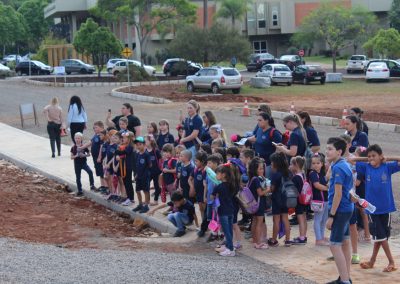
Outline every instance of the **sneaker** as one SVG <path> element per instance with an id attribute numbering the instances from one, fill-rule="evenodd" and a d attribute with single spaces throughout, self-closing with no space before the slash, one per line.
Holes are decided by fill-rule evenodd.
<path id="1" fill-rule="evenodd" d="M 239 243 L 238 243 L 234 245 L 234 249 L 237 250 L 241 249 L 242 247 L 243 246 Z"/>
<path id="2" fill-rule="evenodd" d="M 90 188 L 91 191 L 97 191 L 97 188 L 93 185 L 91 185 Z"/>
<path id="3" fill-rule="evenodd" d="M 51 157 L 54 158 L 55 158 L 55 154 L 53 153 Z"/>
<path id="4" fill-rule="evenodd" d="M 210 234 L 207 240 L 207 242 L 212 242 L 217 240 L 218 238 L 216 235 Z"/>
<path id="5" fill-rule="evenodd" d="M 302 241 L 299 237 L 294 239 L 293 240 L 293 245 L 303 245 L 307 244 L 307 238 L 306 238 L 303 240 Z"/>
<path id="6" fill-rule="evenodd" d="M 174 237 L 180 237 L 186 234 L 186 232 L 184 230 L 182 231 L 177 230 L 173 236 Z"/>
<path id="7" fill-rule="evenodd" d="M 279 242 L 277 240 L 273 240 L 271 237 L 267 242 L 267 244 L 271 247 L 275 247 L 279 246 Z"/>
<path id="8" fill-rule="evenodd" d="M 220 256 L 229 257 L 234 257 L 235 255 L 235 251 L 233 251 L 235 250 L 231 251 L 228 249 L 224 250 L 224 251 L 219 253 Z"/>
<path id="9" fill-rule="evenodd" d="M 137 212 L 141 210 L 143 207 L 143 206 L 144 205 L 140 204 L 138 205 L 131 211 L 136 212 Z"/>
<path id="10" fill-rule="evenodd" d="M 295 217 L 289 220 L 290 225 L 295 226 L 293 225 L 298 225 L 298 222 L 297 217 Z"/>
<path id="11" fill-rule="evenodd" d="M 353 254 L 355 255 L 352 255 L 351 263 L 354 264 L 360 264 L 360 256 L 357 254 Z"/>
<path id="12" fill-rule="evenodd" d="M 149 205 L 144 205 L 140 211 L 138 212 L 142 214 L 144 213 L 146 213 L 150 210 L 148 206 Z"/>
<path id="13" fill-rule="evenodd" d="M 83 196 L 83 192 L 81 191 L 78 192 L 74 195 L 77 197 L 82 197 Z"/>
<path id="14" fill-rule="evenodd" d="M 227 249 L 225 245 L 221 245 L 223 246 L 217 246 L 215 249 L 216 252 L 219 253 L 220 253 L 226 250 Z"/>
<path id="15" fill-rule="evenodd" d="M 285 241 L 284 244 L 285 247 L 289 247 L 293 245 L 293 242 L 289 240 L 287 241 Z"/>
<path id="16" fill-rule="evenodd" d="M 128 197 L 122 204 L 124 206 L 130 206 L 132 203 Z"/>
<path id="17" fill-rule="evenodd" d="M 204 237 L 206 232 L 204 230 L 200 230 L 197 234 L 197 236 L 201 238 L 202 237 Z"/>

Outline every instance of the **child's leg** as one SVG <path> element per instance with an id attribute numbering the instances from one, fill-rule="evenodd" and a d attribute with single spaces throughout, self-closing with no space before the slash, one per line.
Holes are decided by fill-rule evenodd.
<path id="1" fill-rule="evenodd" d="M 304 238 L 306 237 L 307 227 L 306 214 L 305 212 L 301 214 L 297 214 L 297 218 L 299 225 L 299 234 L 300 238 Z"/>
<path id="2" fill-rule="evenodd" d="M 349 271 L 347 267 L 348 267 L 345 254 L 344 253 L 344 249 L 347 249 L 349 253 L 345 253 L 347 254 L 351 257 L 349 240 L 344 240 L 342 244 L 340 245 L 335 244 L 330 246 L 330 249 L 334 258 L 336 266 L 340 276 L 341 281 L 348 281 L 350 276 L 349 275 L 348 271 Z M 344 245 L 345 243 L 346 241 L 346 245 Z"/>
<path id="3" fill-rule="evenodd" d="M 119 177 L 118 180 L 119 188 L 120 192 L 120 196 L 125 197 L 127 196 L 126 191 L 124 184 L 123 178 L 121 177 Z"/>
<path id="4" fill-rule="evenodd" d="M 364 208 L 361 208 L 360 210 L 360 214 L 363 222 L 364 232 L 364 237 L 366 240 L 370 240 L 371 238 L 371 236 L 369 228 L 369 223 L 368 216 L 365 212 Z"/>
<path id="5" fill-rule="evenodd" d="M 358 253 L 358 235 L 357 224 L 351 224 L 350 227 L 350 235 L 352 250 L 351 250 L 353 255 L 357 255 Z"/>
<path id="6" fill-rule="evenodd" d="M 324 207 L 323 216 L 321 222 L 321 232 L 322 238 L 324 241 L 325 237 L 325 230 L 327 221 L 329 217 L 329 209 L 328 202 L 324 202 Z"/>
<path id="7" fill-rule="evenodd" d="M 81 176 L 81 172 L 82 166 L 81 164 L 76 163 L 75 162 L 74 167 L 76 178 L 76 182 L 78 190 L 78 192 L 82 192 Z"/>
<path id="8" fill-rule="evenodd" d="M 144 191 L 145 201 L 144 203 L 147 205 L 151 204 L 150 203 L 150 192 L 148 191 Z"/>
<path id="9" fill-rule="evenodd" d="M 94 186 L 94 178 L 93 173 L 89 166 L 86 164 L 84 164 L 82 168 L 85 172 L 86 171 L 89 176 L 90 186 Z"/>
<path id="10" fill-rule="evenodd" d="M 285 230 L 285 239 L 286 241 L 290 241 L 290 225 L 288 217 L 288 215 L 286 212 L 285 214 L 281 214 L 281 219 L 284 224 Z M 278 233 L 279 231 L 279 221 L 278 223 Z"/>
<path id="11" fill-rule="evenodd" d="M 388 240 L 385 240 L 381 242 L 381 245 L 388 259 L 389 263 L 388 267 L 385 269 L 389 270 L 391 268 L 395 268 L 395 264 L 394 259 L 391 252 L 389 245 Z M 386 272 L 390 272 L 392 271 L 388 271 Z"/>
<path id="12" fill-rule="evenodd" d="M 154 197 L 154 201 L 157 202 L 158 202 L 159 197 L 161 192 L 159 180 L 159 175 L 156 175 L 152 177 L 155 190 Z"/>
<path id="13" fill-rule="evenodd" d="M 273 240 L 277 240 L 279 230 L 279 226 L 281 217 L 281 215 L 273 215 L 273 229 L 272 238 Z"/>
<path id="14" fill-rule="evenodd" d="M 108 184 L 105 178 L 104 177 L 100 177 L 100 183 L 102 187 L 108 187 Z"/>
<path id="15" fill-rule="evenodd" d="M 321 233 L 321 225 L 324 213 L 323 211 L 321 212 L 315 212 L 314 215 L 314 224 L 313 224 L 316 241 L 317 244 L 323 241 L 324 241 L 323 235 Z"/>
<path id="16" fill-rule="evenodd" d="M 139 200 L 139 205 L 143 204 L 142 195 L 141 191 L 137 191 L 139 190 L 135 191 L 137 192 L 138 202 Z"/>
<path id="17" fill-rule="evenodd" d="M 256 216 L 253 216 L 252 218 L 251 231 L 254 245 L 255 244 L 259 243 L 258 242 L 257 235 L 257 220 Z"/>
<path id="18" fill-rule="evenodd" d="M 233 237 L 235 242 L 239 244 L 242 240 L 242 235 L 240 229 L 240 228 L 237 223 L 235 224 L 233 224 Z"/>
<path id="19" fill-rule="evenodd" d="M 132 183 L 132 175 L 130 170 L 128 171 L 127 169 L 127 173 L 123 180 L 124 185 L 127 196 L 130 201 L 134 201 L 134 191 Z"/>
<path id="20" fill-rule="evenodd" d="M 201 213 L 202 221 L 203 223 L 204 218 L 204 214 L 206 206 L 207 205 L 203 202 L 199 202 L 199 208 Z"/>

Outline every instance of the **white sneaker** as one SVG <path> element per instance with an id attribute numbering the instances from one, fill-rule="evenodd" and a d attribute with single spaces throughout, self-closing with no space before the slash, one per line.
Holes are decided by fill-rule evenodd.
<path id="1" fill-rule="evenodd" d="M 133 203 L 129 200 L 131 199 L 127 199 L 121 204 L 124 206 L 129 206 Z"/>
<path id="2" fill-rule="evenodd" d="M 231 251 L 228 249 L 227 249 L 224 251 L 219 253 L 220 256 L 233 257 L 235 256 L 235 251 Z"/>

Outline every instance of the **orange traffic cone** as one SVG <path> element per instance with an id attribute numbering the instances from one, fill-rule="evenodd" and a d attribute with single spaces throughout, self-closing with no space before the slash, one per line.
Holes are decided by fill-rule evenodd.
<path id="1" fill-rule="evenodd" d="M 346 118 L 348 115 L 348 111 L 346 107 L 343 109 L 342 116 L 342 117 L 340 121 L 340 128 L 344 128 L 345 124 Z"/>
<path id="2" fill-rule="evenodd" d="M 244 116 L 249 117 L 250 115 L 250 110 L 248 104 L 247 98 L 245 98 L 244 106 L 242 112 L 242 116 Z"/>
<path id="3" fill-rule="evenodd" d="M 60 135 L 62 137 L 68 136 L 67 135 L 67 134 L 64 128 L 61 128 Z"/>
<path id="4" fill-rule="evenodd" d="M 290 114 L 296 114 L 294 103 L 292 102 L 290 109 L 289 113 L 290 111 Z"/>

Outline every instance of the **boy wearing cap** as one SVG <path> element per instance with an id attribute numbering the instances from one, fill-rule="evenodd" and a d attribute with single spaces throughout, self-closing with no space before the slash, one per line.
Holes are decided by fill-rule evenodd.
<path id="1" fill-rule="evenodd" d="M 146 150 L 145 144 L 145 140 L 141 135 L 135 139 L 136 151 L 137 151 L 136 164 L 136 172 L 135 176 L 136 184 L 136 190 L 139 202 L 138 206 L 133 209 L 134 212 L 145 213 L 149 211 L 150 195 L 149 191 L 150 189 L 149 181 L 150 179 L 150 170 L 152 163 L 150 158 L 150 154 Z M 142 190 L 144 194 L 144 203 L 143 201 Z"/>

